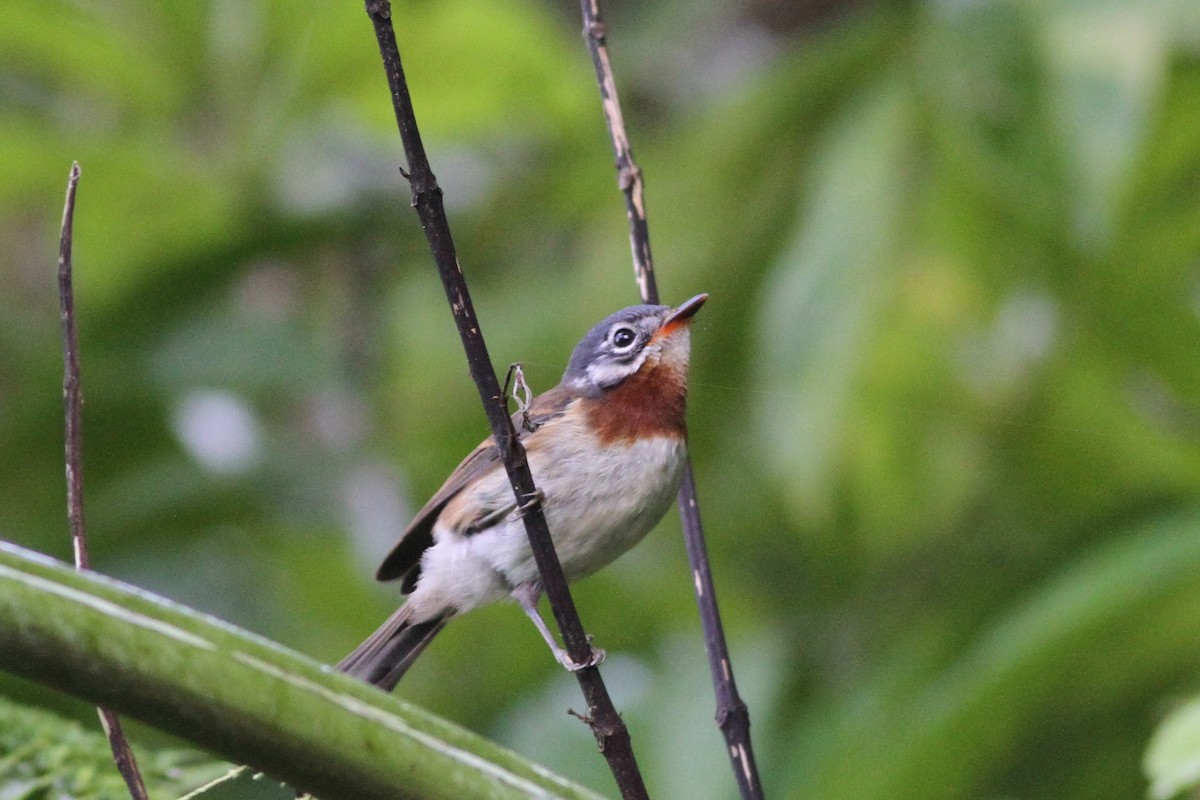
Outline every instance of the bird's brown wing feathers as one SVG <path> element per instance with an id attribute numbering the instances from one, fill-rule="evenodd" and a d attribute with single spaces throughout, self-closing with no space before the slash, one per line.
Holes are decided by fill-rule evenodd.
<path id="1" fill-rule="evenodd" d="M 410 523 L 393 549 L 381 564 L 376 574 L 378 580 L 385 581 L 403 577 L 402 591 L 407 594 L 413 589 L 419 576 L 419 564 L 422 553 L 433 544 L 432 529 L 439 516 L 448 503 L 467 486 L 485 474 L 502 467 L 492 436 L 488 437 L 462 461 L 442 486 L 421 509 Z M 563 413 L 578 395 L 560 385 L 535 398 L 531 403 L 527 413 L 534 428 Z M 521 413 L 513 414 L 513 424 L 523 442 L 530 434 Z M 464 521 L 464 528 L 470 528 L 480 520 L 503 510 L 506 515 L 510 509 L 478 509 L 477 519 Z"/>

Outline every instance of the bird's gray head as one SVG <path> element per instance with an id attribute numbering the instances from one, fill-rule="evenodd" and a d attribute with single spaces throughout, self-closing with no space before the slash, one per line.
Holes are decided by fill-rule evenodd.
<path id="1" fill-rule="evenodd" d="M 686 372 L 690 346 L 688 331 L 690 320 L 707 299 L 706 293 L 694 297 L 676 308 L 660 305 L 641 305 L 628 307 L 609 316 L 592 328 L 575 347 L 562 381 L 584 395 L 596 395 L 614 387 L 641 369 L 649 360 L 656 364 L 665 359 Z"/>

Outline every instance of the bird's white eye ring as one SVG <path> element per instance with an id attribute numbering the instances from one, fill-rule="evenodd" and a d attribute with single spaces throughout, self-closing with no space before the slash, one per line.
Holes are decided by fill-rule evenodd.
<path id="1" fill-rule="evenodd" d="M 637 335 L 635 330 L 631 327 L 623 325 L 614 328 L 610 334 L 610 341 L 615 349 L 619 351 L 624 351 L 628 350 L 634 345 L 637 340 Z"/>

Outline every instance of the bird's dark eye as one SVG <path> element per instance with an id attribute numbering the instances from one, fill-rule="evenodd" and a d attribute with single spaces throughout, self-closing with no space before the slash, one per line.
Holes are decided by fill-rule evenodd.
<path id="1" fill-rule="evenodd" d="M 636 340 L 636 332 L 631 327 L 623 326 L 614 330 L 611 335 L 611 341 L 614 347 L 619 350 L 629 349 Z"/>

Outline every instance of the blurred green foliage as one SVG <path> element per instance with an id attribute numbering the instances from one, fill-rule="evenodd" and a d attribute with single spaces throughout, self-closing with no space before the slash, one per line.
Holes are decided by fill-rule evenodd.
<path id="1" fill-rule="evenodd" d="M 0 796 L 22 800 L 53 800 L 57 798 L 72 798 L 76 800 L 105 800 L 129 796 L 123 777 L 112 767 L 110 745 L 101 732 L 84 730 L 78 723 L 64 723 L 54 715 L 14 705 L 0 696 Z M 179 796 L 222 775 L 224 770 L 205 763 L 197 753 L 180 750 L 160 750 L 151 754 L 143 751 L 138 760 L 150 797 Z"/>
<path id="2" fill-rule="evenodd" d="M 608 12 L 612 54 L 647 192 L 661 289 L 668 300 L 712 293 L 695 329 L 690 431 L 715 574 L 769 796 L 782 798 L 1144 797 L 1141 757 L 1159 721 L 1200 683 L 1200 19 L 1187 2 L 1115 0 L 847 3 L 819 21 L 791 14 L 786 2 L 615 4 Z M 54 263 L 63 189 L 72 158 L 83 165 L 76 230 L 77 293 L 84 364 L 88 512 L 96 567 L 334 661 L 396 606 L 398 593 L 370 582 L 375 560 L 486 426 L 402 179 L 385 83 L 362 4 L 229 0 L 194 3 L 0 1 L 0 278 L 0 537 L 69 558 L 63 509 L 59 340 Z M 535 389 L 553 386 L 577 337 L 602 315 L 636 300 L 621 206 L 592 78 L 571 3 L 396 2 L 395 22 L 419 117 L 495 363 L 522 360 Z M 584 623 L 612 655 L 607 672 L 657 797 L 730 798 L 735 794 L 716 727 L 683 549 L 673 517 L 631 556 L 576 589 Z M 406 679 L 400 693 L 607 792 L 612 785 L 582 726 L 563 712 L 581 701 L 519 612 L 497 607 L 457 620 Z M 21 682 L 0 685 L 17 699 L 72 708 Z"/>

